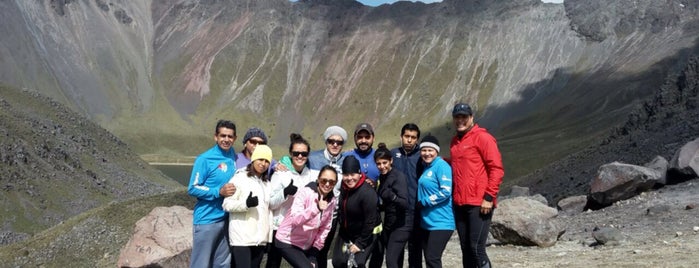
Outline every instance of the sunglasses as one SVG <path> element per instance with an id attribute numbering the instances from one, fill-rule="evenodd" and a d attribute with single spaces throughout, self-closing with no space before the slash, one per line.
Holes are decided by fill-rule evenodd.
<path id="1" fill-rule="evenodd" d="M 342 146 L 344 143 L 344 141 L 343 140 L 327 139 L 326 142 L 327 144 L 336 145 Z"/>
<path id="2" fill-rule="evenodd" d="M 293 156 L 298 156 L 307 157 L 309 154 L 309 152 L 305 151 L 292 151 L 291 154 Z"/>
<path id="3" fill-rule="evenodd" d="M 319 178 L 318 181 L 320 185 L 330 184 L 331 185 L 335 185 L 337 182 L 337 180 L 330 179 L 324 178 Z"/>
<path id="4" fill-rule="evenodd" d="M 266 144 L 265 142 L 261 140 L 256 140 L 250 139 L 247 141 L 254 145 L 258 145 L 260 144 L 264 145 Z"/>

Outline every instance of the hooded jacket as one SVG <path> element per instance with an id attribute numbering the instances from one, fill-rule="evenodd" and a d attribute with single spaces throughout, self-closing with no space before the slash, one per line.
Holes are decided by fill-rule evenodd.
<path id="1" fill-rule="evenodd" d="M 408 199 L 409 197 L 407 184 L 405 176 L 401 171 L 393 168 L 386 174 L 379 175 L 380 183 L 378 191 L 379 195 L 382 200 L 384 211 L 384 217 L 383 228 L 388 231 L 396 230 L 397 228 L 405 226 L 412 226 L 412 212 L 408 212 L 409 205 Z"/>
<path id="2" fill-rule="evenodd" d="M 373 243 L 373 229 L 380 224 L 380 220 L 377 207 L 378 198 L 376 193 L 372 187 L 365 182 L 366 176 L 362 173 L 357 185 L 353 188 L 346 188 L 343 182 L 340 198 L 339 219 L 339 235 L 343 241 L 350 241 L 363 250 Z"/>
<path id="3" fill-rule="evenodd" d="M 321 212 L 318 208 L 318 202 L 320 197 L 318 191 L 318 186 L 316 182 L 310 182 L 309 184 L 298 191 L 289 210 L 287 212 L 277 231 L 275 238 L 281 242 L 299 247 L 303 250 L 307 250 L 311 247 L 321 250 L 328 235 L 332 224 L 332 215 L 336 206 L 337 199 L 331 191 L 325 198 L 329 201 L 327 209 Z"/>
<path id="4" fill-rule="evenodd" d="M 298 188 L 297 193 L 309 183 L 312 182 L 317 175 L 317 171 L 312 171 L 305 166 L 300 173 L 293 169 L 286 171 L 276 172 L 272 175 L 270 184 L 271 186 L 271 191 L 270 206 L 273 212 L 273 229 L 277 230 L 284 218 L 287 212 L 291 207 L 296 195 L 285 195 L 284 190 L 293 180 L 293 184 Z"/>
<path id="5" fill-rule="evenodd" d="M 497 203 L 496 200 L 504 174 L 501 156 L 495 138 L 484 129 L 475 124 L 464 136 L 460 138 L 456 136 L 452 138 L 450 147 L 451 159 L 451 164 L 453 171 L 453 181 L 454 187 L 453 200 L 456 205 L 464 205 L 481 206 L 483 200 L 492 201 L 495 207 Z"/>

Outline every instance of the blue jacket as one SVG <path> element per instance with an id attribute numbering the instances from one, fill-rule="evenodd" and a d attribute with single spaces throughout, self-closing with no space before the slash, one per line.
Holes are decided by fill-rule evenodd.
<path id="1" fill-rule="evenodd" d="M 228 152 L 222 150 L 216 145 L 198 156 L 194 163 L 188 187 L 188 194 L 197 198 L 193 213 L 193 224 L 207 224 L 219 222 L 226 219 L 226 212 L 223 211 L 222 204 L 224 198 L 219 195 L 220 188 L 232 178 L 236 170 L 235 165 L 235 152 L 232 147 Z"/>
<path id="2" fill-rule="evenodd" d="M 359 161 L 362 173 L 363 173 L 370 179 L 376 182 L 379 176 L 379 171 L 377 167 L 374 158 L 375 151 L 372 147 L 368 153 L 362 153 L 355 149 L 344 153 L 345 156 L 354 155 L 357 160 Z"/>
<path id="3" fill-rule="evenodd" d="M 341 173 L 341 168 L 345 155 L 342 153 L 340 153 L 334 163 L 328 158 L 327 158 L 325 153 L 326 149 L 319 150 L 310 152 L 308 159 L 308 163 L 309 169 L 314 170 L 320 170 L 323 166 L 328 165 L 334 166 L 340 175 Z M 340 178 L 342 177 L 337 177 Z"/>
<path id="4" fill-rule="evenodd" d="M 419 179 L 418 184 L 418 193 L 417 200 L 422 207 L 420 212 L 421 216 L 421 228 L 428 230 L 455 230 L 455 222 L 452 209 L 452 174 L 451 167 L 441 157 L 437 156 L 431 164 L 426 164 L 425 169 Z"/>

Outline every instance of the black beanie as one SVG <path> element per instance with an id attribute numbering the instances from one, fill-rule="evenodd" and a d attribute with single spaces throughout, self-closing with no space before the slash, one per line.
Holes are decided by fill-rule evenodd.
<path id="1" fill-rule="evenodd" d="M 358 160 L 352 155 L 346 157 L 343 161 L 342 168 L 342 173 L 345 174 L 361 173 L 360 164 Z"/>
<path id="2" fill-rule="evenodd" d="M 426 147 L 430 147 L 434 148 L 437 152 L 438 154 L 440 151 L 439 143 L 438 139 L 430 134 L 429 134 L 423 138 L 420 144 L 420 148 Z"/>

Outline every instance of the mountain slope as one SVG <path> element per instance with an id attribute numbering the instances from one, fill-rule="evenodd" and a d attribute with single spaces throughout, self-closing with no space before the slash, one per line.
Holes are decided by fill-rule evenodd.
<path id="1" fill-rule="evenodd" d="M 0 222 L 2 222 L 2 245 L 20 240 L 85 211 L 115 201 L 120 201 L 174 190 L 183 187 L 151 167 L 137 156 L 124 142 L 86 118 L 68 109 L 61 104 L 33 91 L 20 90 L 0 85 L 0 149 L 0 177 L 2 181 Z"/>

